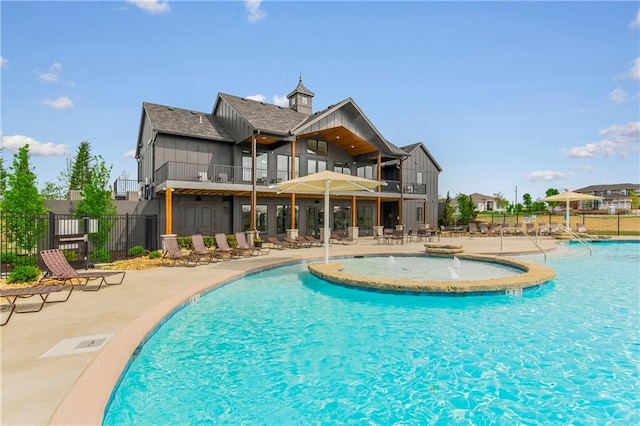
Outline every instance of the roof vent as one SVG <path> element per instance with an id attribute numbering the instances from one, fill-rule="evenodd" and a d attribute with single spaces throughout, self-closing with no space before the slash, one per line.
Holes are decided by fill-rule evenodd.
<path id="1" fill-rule="evenodd" d="M 173 111 L 174 109 L 175 108 L 169 107 L 167 107 L 168 110 Z"/>
<path id="2" fill-rule="evenodd" d="M 191 114 L 195 114 L 194 115 L 198 113 L 194 111 L 191 111 Z"/>
<path id="3" fill-rule="evenodd" d="M 203 118 L 201 115 L 199 118 L 199 123 L 202 124 L 203 122 Z"/>

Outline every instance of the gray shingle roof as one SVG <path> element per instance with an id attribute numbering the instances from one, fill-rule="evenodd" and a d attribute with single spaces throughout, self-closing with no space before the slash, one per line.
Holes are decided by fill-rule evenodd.
<path id="1" fill-rule="evenodd" d="M 153 130 L 164 133 L 194 137 L 206 139 L 226 141 L 232 142 L 233 140 L 231 136 L 221 122 L 211 114 L 155 104 L 144 102 L 143 107 L 147 116 L 151 123 Z"/>
<path id="2" fill-rule="evenodd" d="M 624 183 L 620 184 L 611 184 L 593 185 L 589 186 L 579 189 L 575 190 L 575 192 L 586 193 L 607 191 L 608 190 L 633 189 L 636 191 L 640 191 L 640 184 Z"/>
<path id="3" fill-rule="evenodd" d="M 295 94 L 296 93 L 301 93 L 310 96 L 314 96 L 314 93 L 309 90 L 304 86 L 302 82 L 302 78 L 300 78 L 297 87 L 291 92 L 287 95 L 287 98 L 289 98 Z"/>
<path id="4" fill-rule="evenodd" d="M 255 129 L 268 133 L 281 134 L 288 134 L 290 131 L 307 118 L 306 114 L 300 113 L 289 108 L 274 105 L 222 93 L 218 95 L 233 108 Z"/>

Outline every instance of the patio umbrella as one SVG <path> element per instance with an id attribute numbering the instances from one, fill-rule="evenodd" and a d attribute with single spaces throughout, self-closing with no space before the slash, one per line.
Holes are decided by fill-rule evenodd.
<path id="1" fill-rule="evenodd" d="M 356 176 L 348 175 L 331 171 L 323 171 L 321 172 L 282 182 L 277 184 L 278 194 L 283 193 L 293 193 L 324 194 L 324 238 L 325 256 L 324 263 L 329 264 L 329 204 L 330 194 L 358 191 L 366 191 L 373 192 L 373 189 L 384 183 Z"/>
<path id="2" fill-rule="evenodd" d="M 541 200 L 547 202 L 566 202 L 566 228 L 570 230 L 570 218 L 569 220 L 570 201 L 585 201 L 600 200 L 604 199 L 601 197 L 569 191 L 566 192 L 546 197 Z"/>

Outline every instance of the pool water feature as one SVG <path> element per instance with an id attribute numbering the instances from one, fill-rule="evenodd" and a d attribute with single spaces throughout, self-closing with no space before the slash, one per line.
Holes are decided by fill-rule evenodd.
<path id="1" fill-rule="evenodd" d="M 640 383 L 637 372 L 640 362 L 638 334 L 640 244 L 597 243 L 591 257 L 580 247 L 568 245 L 561 255 L 550 255 L 548 263 L 558 272 L 552 284 L 518 295 L 482 296 L 464 298 L 411 296 L 360 291 L 329 284 L 308 274 L 306 263 L 280 268 L 243 278 L 209 293 L 173 315 L 142 346 L 117 387 L 105 415 L 104 424 L 227 424 L 388 423 L 545 424 L 637 424 L 640 420 L 637 405 Z"/>
<path id="2" fill-rule="evenodd" d="M 398 279 L 443 281 L 450 280 L 484 280 L 511 276 L 523 273 L 522 271 L 507 266 L 494 263 L 465 260 L 457 257 L 405 256 L 371 256 L 360 259 L 348 258 L 338 260 L 344 263 L 343 272 L 360 275 L 365 277 L 388 278 Z"/>

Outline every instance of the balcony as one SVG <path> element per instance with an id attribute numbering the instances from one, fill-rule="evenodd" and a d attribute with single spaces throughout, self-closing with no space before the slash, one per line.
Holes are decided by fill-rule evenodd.
<path id="1" fill-rule="evenodd" d="M 155 176 L 155 184 L 160 185 L 168 181 L 179 182 L 207 182 L 213 184 L 233 184 L 252 185 L 251 168 L 216 164 L 198 164 L 182 162 L 167 162 L 158 169 Z M 290 179 L 290 172 L 284 171 L 276 171 L 258 168 L 256 172 L 256 185 L 270 186 Z M 426 184 L 405 183 L 403 185 L 403 193 L 409 195 L 426 195 Z M 400 194 L 400 182 L 386 179 L 387 185 L 380 187 L 380 193 Z M 305 176 L 302 172 L 298 177 Z"/>

